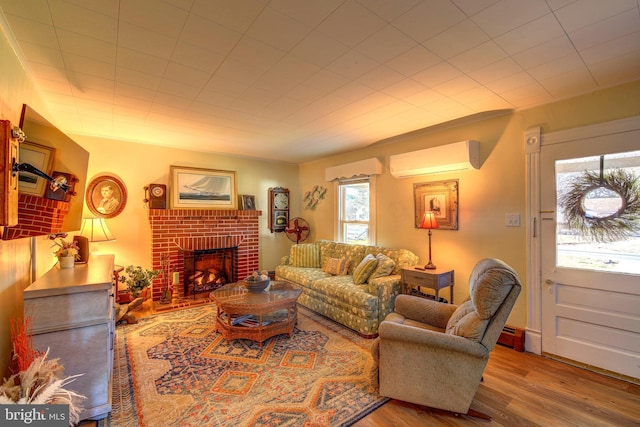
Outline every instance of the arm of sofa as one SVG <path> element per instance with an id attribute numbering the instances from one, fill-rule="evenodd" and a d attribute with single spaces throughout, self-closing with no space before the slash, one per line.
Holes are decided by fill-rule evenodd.
<path id="1" fill-rule="evenodd" d="M 288 265 L 289 263 L 289 255 L 284 255 L 280 260 L 280 264 L 278 265 Z"/>
<path id="2" fill-rule="evenodd" d="M 392 275 L 375 278 L 368 282 L 368 292 L 378 297 L 379 308 L 378 319 L 380 323 L 389 313 L 393 311 L 396 297 L 400 291 L 401 275 Z"/>

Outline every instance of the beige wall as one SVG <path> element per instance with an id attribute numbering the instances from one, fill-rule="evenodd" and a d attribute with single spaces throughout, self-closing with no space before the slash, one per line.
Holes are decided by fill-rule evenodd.
<path id="1" fill-rule="evenodd" d="M 128 195 L 126 207 L 120 215 L 106 220 L 108 226 L 117 241 L 99 244 L 98 251 L 116 254 L 116 264 L 125 266 L 131 264 L 151 267 L 151 237 L 143 187 L 153 183 L 166 184 L 170 193 L 170 166 L 174 165 L 233 171 L 237 172 L 238 194 L 256 195 L 256 207 L 263 212 L 260 221 L 260 269 L 274 270 L 280 258 L 280 254 L 288 250 L 290 243 L 282 233 L 272 233 L 267 229 L 268 213 L 268 203 L 267 196 L 269 187 L 282 186 L 290 189 L 293 194 L 298 194 L 298 166 L 289 164 L 176 149 L 78 136 L 73 136 L 74 140 L 90 152 L 88 182 L 97 175 L 110 174 L 119 177 L 126 186 Z M 85 216 L 91 214 L 85 205 Z M 297 215 L 296 209 L 292 209 L 290 214 Z"/>
<path id="2" fill-rule="evenodd" d="M 377 156 L 384 166 L 383 172 L 377 179 L 377 245 L 406 248 L 420 256 L 421 262 L 428 261 L 428 243 L 427 230 L 415 229 L 414 224 L 414 207 L 413 184 L 452 179 L 459 179 L 459 230 L 434 230 L 432 238 L 432 260 L 439 267 L 451 267 L 455 269 L 455 301 L 460 302 L 468 296 L 468 278 L 475 263 L 485 257 L 498 257 L 514 267 L 524 281 L 527 274 L 525 225 L 525 159 L 523 133 L 528 128 L 540 125 L 544 133 L 633 116 L 640 114 L 640 81 L 589 95 L 519 112 L 510 112 L 469 123 L 463 120 L 384 141 L 361 150 L 304 164 L 300 166 L 300 188 L 308 192 L 315 184 L 328 187 L 327 196 L 315 210 L 303 210 L 302 216 L 311 223 L 312 239 L 333 239 L 334 233 L 335 190 L 332 183 L 325 182 L 325 168 Z M 461 141 L 468 139 L 478 140 L 481 144 L 481 166 L 479 170 L 396 179 L 389 174 L 389 156 L 395 154 Z M 508 323 L 525 328 L 527 317 L 526 283 Z M 520 213 L 522 225 L 518 228 L 505 227 L 505 213 Z"/>

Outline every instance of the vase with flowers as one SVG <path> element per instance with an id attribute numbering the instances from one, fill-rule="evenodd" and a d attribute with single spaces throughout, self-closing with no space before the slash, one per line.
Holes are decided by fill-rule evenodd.
<path id="1" fill-rule="evenodd" d="M 54 247 L 56 247 L 54 254 L 58 260 L 61 268 L 73 268 L 75 265 L 75 261 L 80 260 L 79 249 L 75 241 L 67 241 L 61 238 L 59 242 L 54 241 Z"/>
<path id="2" fill-rule="evenodd" d="M 127 285 L 128 288 L 134 299 L 138 297 L 146 289 L 152 284 L 152 280 L 159 275 L 160 271 L 158 270 L 149 270 L 139 266 L 128 265 L 125 269 L 125 274 L 119 276 L 119 281 Z"/>

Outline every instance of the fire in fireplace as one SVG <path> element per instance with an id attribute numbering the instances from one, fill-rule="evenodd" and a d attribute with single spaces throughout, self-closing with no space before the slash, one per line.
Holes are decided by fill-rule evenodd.
<path id="1" fill-rule="evenodd" d="M 235 274 L 237 270 L 237 247 L 221 248 L 197 250 L 182 250 L 184 265 L 184 297 L 193 296 L 201 292 L 210 292 L 222 286 L 227 283 L 231 283 L 237 281 Z"/>

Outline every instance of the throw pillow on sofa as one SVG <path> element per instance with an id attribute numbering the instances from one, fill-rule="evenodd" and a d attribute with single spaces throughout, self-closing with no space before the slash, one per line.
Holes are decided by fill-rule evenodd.
<path id="1" fill-rule="evenodd" d="M 319 247 L 315 244 L 311 243 L 309 244 L 297 244 L 292 246 L 290 250 L 290 265 L 297 267 L 303 267 L 320 268 L 320 254 Z"/>
<path id="2" fill-rule="evenodd" d="M 347 259 L 343 257 L 344 258 L 329 258 L 327 259 L 323 268 L 323 271 L 332 275 L 346 275 L 348 270 L 348 263 Z"/>
<path id="3" fill-rule="evenodd" d="M 369 254 L 362 259 L 362 260 L 354 270 L 353 275 L 353 280 L 356 285 L 364 284 L 375 269 L 378 264 L 378 259 L 371 254 Z"/>
<path id="4" fill-rule="evenodd" d="M 379 252 L 376 256 L 377 261 L 377 266 L 371 274 L 368 279 L 369 280 L 390 275 L 395 267 L 395 261 L 389 257 Z"/>

